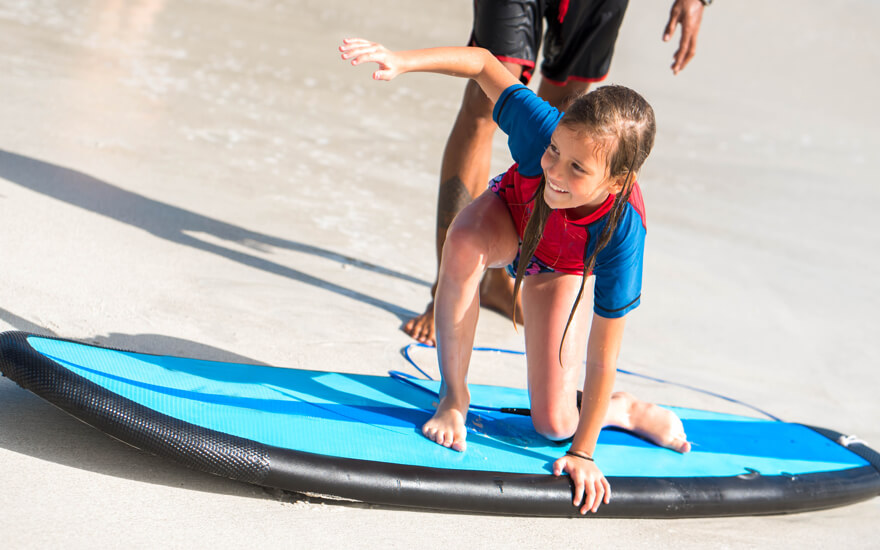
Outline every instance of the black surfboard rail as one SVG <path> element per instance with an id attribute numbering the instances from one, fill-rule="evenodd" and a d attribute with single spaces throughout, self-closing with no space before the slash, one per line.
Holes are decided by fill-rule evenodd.
<path id="1" fill-rule="evenodd" d="M 664 518 L 710 517 L 779 514 L 819 510 L 855 503 L 880 495 L 880 454 L 859 441 L 845 446 L 871 464 L 843 470 L 799 475 L 764 476 L 757 472 L 727 477 L 608 477 L 613 493 L 611 503 L 601 506 L 596 514 L 581 516 L 572 504 L 572 489 L 568 478 L 549 475 L 441 469 L 335 457 L 275 447 L 194 425 L 158 412 L 116 394 L 76 374 L 33 349 L 27 339 L 32 336 L 78 343 L 82 342 L 18 332 L 0 333 L 0 372 L 21 386 L 110 436 L 149 453 L 171 459 L 193 469 L 252 484 L 294 492 L 326 495 L 380 505 L 499 515 L 566 517 Z M 821 428 L 812 428 L 835 442 L 842 434 Z"/>

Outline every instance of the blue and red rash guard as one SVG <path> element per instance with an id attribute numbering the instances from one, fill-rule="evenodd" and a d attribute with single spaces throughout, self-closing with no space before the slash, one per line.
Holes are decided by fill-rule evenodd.
<path id="1" fill-rule="evenodd" d="M 494 107 L 493 118 L 508 136 L 508 146 L 516 164 L 491 182 L 492 190 L 506 202 L 521 239 L 532 209 L 531 204 L 542 177 L 541 158 L 563 114 L 520 83 L 505 89 Z M 632 193 L 610 241 L 598 254 L 593 272 L 596 278 L 594 289 L 594 312 L 602 317 L 611 318 L 621 317 L 639 305 L 640 299 L 646 229 L 644 204 L 639 186 L 634 182 Z M 583 275 L 583 258 L 593 252 L 614 200 L 614 195 L 610 195 L 598 210 L 586 217 L 578 218 L 571 209 L 554 209 L 550 215 L 535 255 L 538 260 L 556 272 Z"/>

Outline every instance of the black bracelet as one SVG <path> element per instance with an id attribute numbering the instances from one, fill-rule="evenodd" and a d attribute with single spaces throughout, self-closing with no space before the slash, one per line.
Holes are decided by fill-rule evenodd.
<path id="1" fill-rule="evenodd" d="M 572 456 L 587 460 L 594 463 L 594 458 L 588 454 L 582 452 L 569 449 L 565 454 L 569 456 Z"/>

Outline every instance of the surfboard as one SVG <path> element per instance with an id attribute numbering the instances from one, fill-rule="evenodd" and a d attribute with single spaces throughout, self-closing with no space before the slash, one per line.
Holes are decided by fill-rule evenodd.
<path id="1" fill-rule="evenodd" d="M 547 441 L 534 431 L 529 417 L 514 413 L 529 407 L 524 389 L 471 385 L 473 408 L 468 414 L 468 450 L 462 454 L 432 443 L 421 435 L 420 426 L 431 416 L 440 383 L 407 376 L 379 376 L 208 361 L 119 350 L 20 332 L 0 333 L 0 371 L 22 387 L 107 434 L 139 449 L 175 460 L 188 467 L 248 483 L 301 493 L 325 495 L 383 505 L 496 514 L 542 516 L 577 516 L 568 476 L 552 476 L 552 465 L 568 446 Z M 671 406 L 681 417 L 694 449 L 683 455 L 655 446 L 623 430 L 602 430 L 594 456 L 611 483 L 613 499 L 592 517 L 692 517 L 773 514 L 822 509 L 862 501 L 880 494 L 880 455 L 865 444 L 829 430 L 791 423 Z"/>

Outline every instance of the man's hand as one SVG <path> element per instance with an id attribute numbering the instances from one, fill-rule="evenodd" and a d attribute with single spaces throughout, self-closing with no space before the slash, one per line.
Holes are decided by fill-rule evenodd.
<path id="1" fill-rule="evenodd" d="M 670 16 L 663 35 L 663 41 L 667 42 L 671 40 L 675 32 L 676 26 L 681 25 L 681 37 L 679 47 L 674 56 L 674 61 L 671 67 L 674 74 L 678 74 L 689 62 L 694 56 L 696 52 L 696 43 L 704 8 L 704 4 L 699 0 L 675 0 L 670 11 Z"/>

